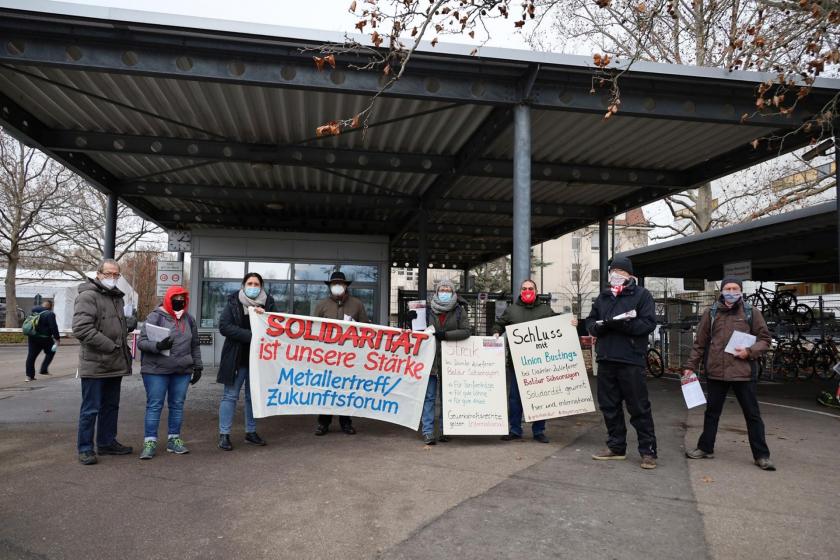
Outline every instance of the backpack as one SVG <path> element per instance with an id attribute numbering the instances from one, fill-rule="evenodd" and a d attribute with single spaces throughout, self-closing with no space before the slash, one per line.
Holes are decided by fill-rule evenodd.
<path id="1" fill-rule="evenodd" d="M 47 311 L 42 311 L 42 312 L 30 314 L 24 321 L 22 327 L 22 332 L 24 335 L 29 337 L 34 336 L 38 336 L 41 334 L 37 332 L 37 327 L 39 323 L 40 316 Z"/>

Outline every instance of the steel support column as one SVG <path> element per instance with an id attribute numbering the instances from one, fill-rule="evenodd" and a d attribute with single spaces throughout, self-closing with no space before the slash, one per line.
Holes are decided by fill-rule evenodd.
<path id="1" fill-rule="evenodd" d="M 602 217 L 599 221 L 599 228 L 598 232 L 599 238 L 599 261 L 600 289 L 602 290 L 606 289 L 608 285 L 608 271 L 609 249 L 609 239 L 608 235 L 609 231 L 609 217 Z"/>
<path id="2" fill-rule="evenodd" d="M 109 193 L 107 197 L 107 202 L 105 220 L 105 227 L 103 249 L 103 258 L 115 258 L 117 220 L 118 204 L 118 195 L 115 193 Z"/>
<path id="3" fill-rule="evenodd" d="M 520 104 L 514 107 L 514 148 L 513 197 L 513 225 L 512 288 L 514 293 L 523 281 L 530 277 L 531 216 L 531 133 L 530 110 L 528 106 Z"/>
<path id="4" fill-rule="evenodd" d="M 837 241 L 838 261 L 838 274 L 837 281 L 840 282 L 840 135 L 836 135 L 834 139 L 835 182 L 836 202 L 836 214 L 837 218 L 836 222 L 838 233 Z"/>
<path id="5" fill-rule="evenodd" d="M 427 240 L 428 234 L 427 230 L 428 218 L 428 213 L 424 207 L 417 214 L 418 252 L 418 298 L 421 300 L 427 300 L 427 282 L 428 260 L 428 253 Z"/>

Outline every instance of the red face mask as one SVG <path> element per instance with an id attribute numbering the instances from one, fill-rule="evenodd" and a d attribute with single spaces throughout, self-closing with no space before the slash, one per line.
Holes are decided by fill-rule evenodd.
<path id="1" fill-rule="evenodd" d="M 520 298 L 524 303 L 529 304 L 533 303 L 536 299 L 536 291 L 527 291 L 523 290 L 520 294 Z"/>

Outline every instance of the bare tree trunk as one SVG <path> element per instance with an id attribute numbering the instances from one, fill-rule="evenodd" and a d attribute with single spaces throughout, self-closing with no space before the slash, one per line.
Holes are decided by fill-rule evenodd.
<path id="1" fill-rule="evenodd" d="M 5 281 L 6 309 L 5 328 L 16 328 L 20 326 L 17 314 L 17 308 L 16 287 L 15 282 L 17 269 L 20 258 L 18 251 L 14 251 L 9 253 L 7 260 L 7 269 Z"/>
<path id="2" fill-rule="evenodd" d="M 713 205 L 712 188 L 711 183 L 703 183 L 697 190 L 697 198 L 694 210 L 696 219 L 695 228 L 695 233 L 701 233 L 709 230 L 711 226 L 712 220 Z"/>

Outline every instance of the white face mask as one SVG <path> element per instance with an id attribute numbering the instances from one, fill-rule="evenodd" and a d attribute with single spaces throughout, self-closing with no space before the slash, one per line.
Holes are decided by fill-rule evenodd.
<path id="1" fill-rule="evenodd" d="M 342 284 L 332 284 L 330 287 L 330 291 L 332 295 L 338 297 L 342 296 L 345 292 L 346 290 L 344 285 Z"/>
<path id="2" fill-rule="evenodd" d="M 117 279 L 111 278 L 104 278 L 100 279 L 100 281 L 104 286 L 110 289 L 112 289 L 116 286 L 117 282 Z"/>
<path id="3" fill-rule="evenodd" d="M 611 286 L 619 286 L 624 285 L 627 279 L 623 276 L 619 274 L 615 273 L 610 273 L 609 278 L 609 282 Z"/>

